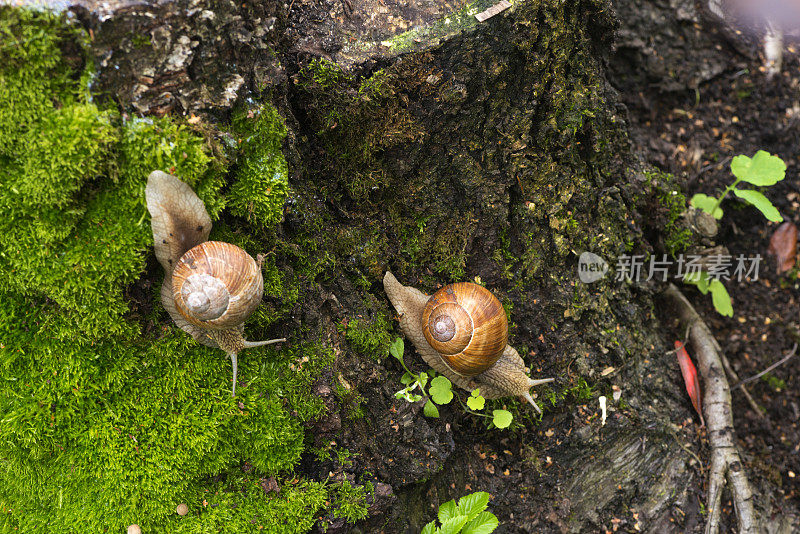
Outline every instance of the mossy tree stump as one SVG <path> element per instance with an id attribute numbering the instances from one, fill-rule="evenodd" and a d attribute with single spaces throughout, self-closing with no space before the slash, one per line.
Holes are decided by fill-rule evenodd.
<path id="1" fill-rule="evenodd" d="M 644 236 L 675 222 L 682 206 L 659 202 L 675 189 L 669 176 L 651 172 L 639 163 L 627 138 L 624 113 L 605 77 L 604 62 L 616 24 L 610 5 L 604 0 L 527 0 L 479 23 L 475 16 L 493 3 L 321 1 L 281 3 L 182 0 L 158 5 L 116 5 L 100 18 L 91 7 L 76 9 L 84 35 L 75 26 L 50 46 L 61 53 L 67 94 L 81 93 L 82 60 L 96 65 L 96 97 L 113 130 L 93 150 L 114 163 L 79 168 L 69 204 L 54 204 L 56 218 L 67 212 L 87 225 L 96 219 L 79 208 L 124 184 L 130 211 L 104 211 L 104 217 L 129 223 L 127 262 L 111 279 L 117 306 L 104 320 L 116 328 L 111 334 L 80 325 L 81 351 L 73 351 L 80 402 L 69 396 L 69 383 L 31 395 L 25 386 L 45 369 L 58 369 L 52 345 L 32 346 L 31 336 L 19 334 L 4 346 L 7 384 L 0 397 L 20 425 L 30 412 L 41 433 L 57 399 L 67 395 L 65 418 L 44 443 L 31 434 L 0 451 L 18 480 L 1 479 L 0 498 L 10 527 L 117 529 L 133 522 L 156 531 L 195 532 L 212 525 L 261 525 L 271 532 L 306 532 L 314 522 L 339 532 L 358 519 L 366 531 L 418 532 L 440 503 L 479 489 L 494 494 L 490 509 L 514 531 L 589 531 L 608 527 L 615 519 L 648 531 L 667 527 L 673 511 L 689 502 L 703 477 L 680 443 L 692 439 L 691 426 L 676 427 L 691 414 L 653 309 L 653 285 L 624 283 L 609 276 L 591 285 L 578 282 L 577 256 L 589 250 L 613 263 L 622 254 L 647 254 L 654 249 Z M 389 268 L 400 280 L 430 292 L 443 283 L 478 278 L 500 298 L 510 315 L 511 339 L 536 375 L 559 377 L 554 385 L 538 390 L 546 415 L 541 422 L 515 400 L 495 402 L 512 410 L 518 424 L 507 431 L 491 430 L 452 403 L 437 421 L 423 419 L 420 407 L 394 398 L 403 371 L 387 356 L 389 343 L 399 333 L 379 281 Z M 234 242 L 252 253 L 265 252 L 265 303 L 247 327 L 291 338 L 286 347 L 248 355 L 236 401 L 222 394 L 227 386 L 224 355 L 195 345 L 172 326 L 155 299 L 161 276 L 152 256 L 140 193 L 147 175 L 155 166 L 189 179 L 217 219 L 212 238 Z M 73 292 L 57 293 L 58 279 L 30 285 L 14 277 L 0 288 L 11 300 L 8 324 L 19 326 L 28 307 L 50 320 L 58 306 L 80 308 Z M 597 397 L 616 385 L 624 392 L 605 426 L 599 425 Z M 3 27 L 18 37 L 41 23 L 3 10 Z M 131 136 L 131 124 L 157 125 L 142 141 Z M 107 417 L 102 443 L 87 417 Z M 75 335 L 74 326 L 59 323 L 58 342 Z M 409 348 L 405 358 L 417 371 L 425 368 Z M 48 21 L 47 32 L 63 32 L 62 21 Z M 175 517 L 176 504 L 188 503 L 189 515 Z M 121 405 L 137 414 L 118 423 Z M 164 435 L 164 427 L 182 422 L 181 432 Z M 25 486 L 44 487 L 46 499 L 30 493 Z M 107 506 L 82 505 L 86 486 L 93 502 Z M 161 398 L 159 386 L 178 392 Z"/>

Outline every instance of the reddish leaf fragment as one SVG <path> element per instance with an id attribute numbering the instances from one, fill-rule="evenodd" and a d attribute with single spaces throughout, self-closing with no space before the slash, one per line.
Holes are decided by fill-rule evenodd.
<path id="1" fill-rule="evenodd" d="M 792 269 L 795 264 L 795 259 L 797 252 L 798 230 L 796 226 L 791 222 L 787 221 L 780 225 L 771 236 L 768 253 L 775 256 L 777 260 L 777 270 L 778 274 Z"/>
<path id="2" fill-rule="evenodd" d="M 676 353 L 685 384 L 686 389 L 689 395 L 693 405 L 700 417 L 701 425 L 705 424 L 701 408 L 702 404 L 702 396 L 696 368 L 691 359 L 682 342 L 675 340 Z"/>

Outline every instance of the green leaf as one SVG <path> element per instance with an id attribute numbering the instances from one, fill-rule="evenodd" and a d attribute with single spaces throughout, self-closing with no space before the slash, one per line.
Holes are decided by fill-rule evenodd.
<path id="1" fill-rule="evenodd" d="M 733 311 L 731 299 L 724 285 L 718 280 L 712 280 L 709 284 L 709 289 L 712 295 L 712 301 L 715 308 L 721 316 L 733 317 Z"/>
<path id="2" fill-rule="evenodd" d="M 509 411 L 505 410 L 493 410 L 493 422 L 497 428 L 507 428 L 513 420 L 513 416 Z"/>
<path id="3" fill-rule="evenodd" d="M 418 377 L 418 381 L 422 389 L 424 390 L 428 382 L 428 374 L 424 372 L 421 372 Z"/>
<path id="4" fill-rule="evenodd" d="M 426 417 L 435 418 L 439 418 L 439 412 L 436 404 L 429 399 L 424 406 L 423 412 Z"/>
<path id="5" fill-rule="evenodd" d="M 767 186 L 772 185 L 785 178 L 786 165 L 779 157 L 771 155 L 767 151 L 759 150 L 752 158 L 742 155 L 734 157 L 731 163 L 731 171 L 738 179 L 759 186 Z"/>
<path id="6" fill-rule="evenodd" d="M 403 361 L 404 347 L 404 343 L 402 339 L 398 337 L 390 346 L 390 354 L 401 362 L 402 365 Z"/>
<path id="7" fill-rule="evenodd" d="M 470 521 L 487 508 L 490 497 L 490 493 L 480 491 L 465 496 L 459 499 L 458 508 L 460 514 L 467 515 Z"/>
<path id="8" fill-rule="evenodd" d="M 435 521 L 432 521 L 427 524 L 426 524 L 421 532 L 421 534 L 436 534 L 436 530 Z"/>
<path id="9" fill-rule="evenodd" d="M 479 395 L 474 395 L 475 391 L 473 391 L 473 395 L 467 398 L 467 404 L 470 409 L 475 410 L 482 410 L 485 405 L 485 398 Z"/>
<path id="10" fill-rule="evenodd" d="M 438 520 L 442 523 L 458 514 L 457 506 L 454 499 L 440 505 L 438 512 Z"/>
<path id="11" fill-rule="evenodd" d="M 488 534 L 494 531 L 498 527 L 499 522 L 495 515 L 489 512 L 482 512 L 465 526 L 462 531 L 462 534 Z"/>
<path id="12" fill-rule="evenodd" d="M 771 202 L 760 192 L 752 190 L 745 190 L 733 189 L 733 193 L 738 197 L 744 200 L 752 205 L 762 212 L 767 219 L 774 222 L 782 222 L 783 218 Z"/>
<path id="13" fill-rule="evenodd" d="M 447 520 L 442 522 L 440 529 L 441 534 L 455 534 L 459 533 L 468 520 L 467 516 L 461 515 L 457 515 Z"/>
<path id="14" fill-rule="evenodd" d="M 417 379 L 416 375 L 414 375 L 408 372 L 405 372 L 403 376 L 401 377 L 401 381 L 404 385 L 408 385 L 411 384 L 417 380 Z"/>
<path id="15" fill-rule="evenodd" d="M 714 207 L 717 203 L 717 199 L 701 193 L 699 194 L 695 194 L 690 201 L 690 204 L 694 207 L 714 216 L 717 219 L 721 219 L 723 215 L 722 209 L 718 207 L 715 210 Z"/>
<path id="16" fill-rule="evenodd" d="M 701 271 L 696 272 L 688 273 L 683 278 L 684 283 L 696 285 L 702 294 L 704 295 L 708 293 L 708 273 Z"/>
<path id="17" fill-rule="evenodd" d="M 447 404 L 453 399 L 452 386 L 450 380 L 443 376 L 436 376 L 431 382 L 429 393 L 434 402 L 438 404 Z"/>

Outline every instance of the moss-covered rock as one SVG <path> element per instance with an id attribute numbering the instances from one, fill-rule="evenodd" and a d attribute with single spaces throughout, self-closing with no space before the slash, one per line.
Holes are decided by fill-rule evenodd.
<path id="1" fill-rule="evenodd" d="M 344 322 L 340 326 L 340 330 L 344 331 L 346 339 L 353 347 L 358 352 L 377 360 L 381 360 L 389 354 L 389 346 L 391 342 L 391 325 L 384 315 L 379 315 L 372 321 L 361 318 L 357 318 Z"/>
<path id="2" fill-rule="evenodd" d="M 100 84 L 119 105 L 98 106 L 89 96 L 80 32 L 57 17 L 2 10 L 2 35 L 34 44 L 0 71 L 0 121 L 4 134 L 0 166 L 14 186 L 0 195 L 25 251 L 0 236 L 2 315 L 0 403 L 9 422 L 0 432 L 0 498 L 3 526 L 21 531 L 112 531 L 134 522 L 152 531 L 191 532 L 210 530 L 304 532 L 319 518 L 319 529 L 340 527 L 366 515 L 370 480 L 381 481 L 383 497 L 364 531 L 415 529 L 430 520 L 430 505 L 473 483 L 496 495 L 498 514 L 537 526 L 564 515 L 558 490 L 591 460 L 568 449 L 577 439 L 593 451 L 604 444 L 590 421 L 598 396 L 618 378 L 649 394 L 670 390 L 669 375 L 642 369 L 660 351 L 648 289 L 605 279 L 589 286 L 576 281 L 577 254 L 588 249 L 613 263 L 620 254 L 651 250 L 635 216 L 640 199 L 658 194 L 636 194 L 638 166 L 631 156 L 622 116 L 603 74 L 602 56 L 615 26 L 608 1 L 527 0 L 482 24 L 470 12 L 492 2 L 471 3 L 450 21 L 422 13 L 429 30 L 394 38 L 351 36 L 329 16 L 328 4 L 297 4 L 288 22 L 274 3 L 200 4 L 178 1 L 124 9 L 97 27 L 92 47 Z M 493 404 L 514 411 L 516 423 L 509 431 L 492 430 L 452 402 L 436 421 L 422 418 L 419 407 L 395 398 L 403 371 L 384 351 L 395 334 L 380 281 L 387 268 L 427 293 L 447 282 L 480 277 L 510 312 L 511 339 L 535 375 L 559 377 L 546 394 L 546 418 L 558 434 L 544 436 L 534 415 L 511 398 Z M 173 326 L 157 301 L 161 270 L 151 259 L 150 229 L 143 199 L 144 179 L 156 167 L 178 175 L 198 191 L 215 219 L 212 236 L 264 255 L 265 302 L 246 323 L 248 338 L 288 336 L 286 345 L 241 354 L 239 398 L 227 396 L 229 365 L 221 351 L 200 347 Z M 677 402 L 667 394 L 632 400 L 605 431 L 633 434 L 638 424 L 662 425 Z M 548 448 L 533 480 L 519 458 L 537 448 Z M 632 480 L 626 493 L 665 503 Z M 198 113 L 188 119 L 153 117 L 182 109 Z M 150 37 L 131 36 L 130 28 L 145 21 Z M 179 502 L 188 503 L 191 514 L 181 520 L 173 511 Z M 406 361 L 416 372 L 425 369 L 409 350 Z M 21 91 L 32 99 L 29 105 L 13 106 Z M 597 371 L 610 368 L 619 373 L 606 378 Z M 287 29 L 283 42 L 269 33 Z M 152 115 L 131 119 L 133 109 Z M 56 273 L 38 272 L 55 263 Z"/>
<path id="3" fill-rule="evenodd" d="M 283 220 L 283 207 L 288 193 L 288 167 L 282 152 L 282 146 L 286 133 L 286 128 L 282 119 L 272 106 L 266 105 L 260 108 L 238 113 L 233 122 L 234 132 L 240 136 L 237 178 L 228 194 L 229 204 L 231 212 L 265 228 L 270 228 Z"/>
<path id="4" fill-rule="evenodd" d="M 4 422 L 0 429 L 0 530 L 7 532 L 115 532 L 134 522 L 151 532 L 206 532 L 217 527 L 241 533 L 257 525 L 269 532 L 306 532 L 322 508 L 343 509 L 353 520 L 365 496 L 351 504 L 338 499 L 362 488 L 308 481 L 285 482 L 279 494 L 267 494 L 258 483 L 265 477 L 290 475 L 304 451 L 304 423 L 319 416 L 325 407 L 308 388 L 321 369 L 333 361 L 330 349 L 298 339 L 282 349 L 251 350 L 240 359 L 240 375 L 246 383 L 232 399 L 228 391 L 229 363 L 222 352 L 198 345 L 159 314 L 153 285 L 149 282 L 133 287 L 152 252 L 152 236 L 143 195 L 147 174 L 157 168 L 176 174 L 195 188 L 215 220 L 227 200 L 220 195 L 227 161 L 213 137 L 170 119 L 130 119 L 111 107 L 102 109 L 90 99 L 80 48 L 69 48 L 84 38 L 63 16 L 0 7 L 0 24 L 5 60 L 0 67 L 0 233 L 0 370 L 0 404 Z M 260 226 L 271 226 L 281 218 L 286 189 L 286 164 L 280 151 L 285 128 L 274 110 L 267 108 L 234 124 L 236 130 L 249 132 L 238 153 L 240 164 L 227 198 L 233 212 Z M 267 260 L 267 295 L 287 296 L 283 275 Z M 253 320 L 255 328 L 267 328 L 277 317 L 267 308 Z M 189 505 L 192 514 L 181 519 L 174 510 L 181 501 Z M 251 251 L 259 246 L 251 240 L 245 244 Z M 221 225 L 216 234 L 233 233 Z"/>

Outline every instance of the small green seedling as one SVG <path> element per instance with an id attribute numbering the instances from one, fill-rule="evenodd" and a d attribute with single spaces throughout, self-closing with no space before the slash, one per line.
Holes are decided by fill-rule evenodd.
<path id="1" fill-rule="evenodd" d="M 711 279 L 707 273 L 703 271 L 693 273 L 688 274 L 683 278 L 684 283 L 695 285 L 703 295 L 710 292 L 712 297 L 712 302 L 715 308 L 720 315 L 729 317 L 733 317 L 733 311 L 731 299 L 725 287 L 719 279 Z"/>
<path id="2" fill-rule="evenodd" d="M 742 181 L 757 186 L 771 186 L 785 178 L 786 165 L 780 158 L 760 149 L 752 158 L 742 155 L 735 156 L 731 163 L 731 171 L 736 178 L 717 198 L 702 194 L 695 194 L 689 202 L 692 206 L 714 216 L 718 221 L 723 215 L 721 204 L 729 192 L 755 207 L 771 222 L 782 222 L 783 218 L 773 204 L 759 191 L 736 188 Z M 720 315 L 732 317 L 733 311 L 730 296 L 720 280 L 710 278 L 707 272 L 689 273 L 684 279 L 685 283 L 696 285 L 703 294 L 711 293 L 713 305 Z"/>
<path id="3" fill-rule="evenodd" d="M 438 520 L 441 525 L 437 527 L 435 519 L 424 526 L 421 534 L 488 534 L 494 531 L 498 526 L 499 522 L 495 515 L 486 511 L 490 495 L 485 492 L 477 492 L 460 498 L 457 506 L 454 499 L 440 505 L 438 512 Z"/>
<path id="4" fill-rule="evenodd" d="M 428 398 L 423 408 L 423 414 L 427 417 L 439 418 L 439 411 L 437 405 L 449 404 L 454 396 L 451 381 L 444 376 L 438 375 L 431 369 L 429 373 L 423 372 L 416 374 L 410 371 L 404 362 L 404 343 L 401 338 L 397 338 L 390 347 L 390 354 L 397 359 L 405 370 L 404 374 L 401 378 L 401 383 L 407 387 L 395 393 L 395 398 L 402 398 L 411 403 L 417 402 L 424 398 Z M 489 416 L 475 411 L 484 409 L 485 399 L 480 394 L 479 389 L 474 389 L 467 401 L 468 410 L 465 406 L 465 411 L 481 417 L 490 418 L 496 428 L 507 428 L 513 419 L 512 414 L 506 410 L 493 410 L 493 416 Z M 430 387 L 427 386 L 430 379 Z"/>
<path id="5" fill-rule="evenodd" d="M 752 158 L 742 155 L 735 156 L 731 163 L 731 171 L 737 179 L 723 191 L 719 198 L 711 197 L 704 194 L 695 194 L 689 203 L 693 206 L 713 216 L 718 220 L 722 218 L 723 212 L 720 205 L 730 191 L 739 198 L 752 205 L 762 212 L 767 219 L 774 222 L 782 222 L 783 218 L 771 202 L 760 192 L 748 189 L 739 189 L 735 187 L 743 181 L 758 186 L 771 186 L 785 178 L 786 165 L 779 157 L 771 155 L 765 151 L 759 150 Z"/>
<path id="6" fill-rule="evenodd" d="M 475 410 L 482 410 L 485 405 L 485 399 L 481 396 L 478 387 L 478 389 L 473 390 L 470 396 L 467 400 L 467 404 L 470 409 Z"/>
<path id="7" fill-rule="evenodd" d="M 439 417 L 438 404 L 447 404 L 453 399 L 452 384 L 445 376 L 435 376 L 430 382 L 430 387 L 426 393 L 426 389 L 430 377 L 428 373 L 424 372 L 417 374 L 410 371 L 406 366 L 403 359 L 404 349 L 404 343 L 401 338 L 397 338 L 390 347 L 390 354 L 399 361 L 405 370 L 400 382 L 407 386 L 394 394 L 397 399 L 403 398 L 411 403 L 417 402 L 424 397 L 428 399 L 422 411 L 426 417 Z M 414 392 L 419 389 L 419 393 Z"/>

